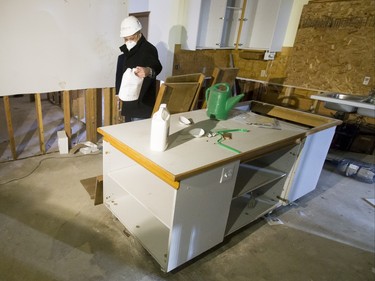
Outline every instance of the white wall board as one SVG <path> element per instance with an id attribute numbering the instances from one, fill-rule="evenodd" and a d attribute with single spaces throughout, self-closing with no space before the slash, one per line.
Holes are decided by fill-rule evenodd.
<path id="1" fill-rule="evenodd" d="M 149 0 L 128 0 L 128 10 L 129 14 L 132 13 L 136 13 L 149 11 Z"/>
<path id="2" fill-rule="evenodd" d="M 173 61 L 175 44 L 181 44 L 182 18 L 181 17 L 184 1 L 166 0 L 159 0 L 157 1 L 150 1 L 149 4 L 150 14 L 148 36 L 148 40 L 155 45 L 158 50 L 160 60 L 163 66 L 163 70 L 156 78 L 160 80 L 164 80 L 173 73 Z"/>
<path id="3" fill-rule="evenodd" d="M 127 14 L 127 1 L 121 0 L 21 0 L 0 0 L 0 36 L 1 40 L 0 55 L 0 96 L 17 94 L 40 93 L 64 90 L 113 87 L 115 80 L 115 72 L 117 57 L 120 53 L 119 48 L 123 43 L 120 33 L 120 24 Z"/>

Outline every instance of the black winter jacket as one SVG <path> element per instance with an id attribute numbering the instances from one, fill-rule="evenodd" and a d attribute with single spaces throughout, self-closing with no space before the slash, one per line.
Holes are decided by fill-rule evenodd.
<path id="1" fill-rule="evenodd" d="M 135 101 L 123 102 L 121 113 L 125 118 L 126 123 L 132 119 L 130 118 L 150 118 L 152 113 L 156 98 L 156 76 L 162 71 L 162 66 L 159 60 L 157 48 L 146 40 L 143 35 L 129 52 L 125 44 L 120 47 L 120 49 L 123 53 L 118 57 L 116 75 L 116 94 L 119 93 L 122 77 L 127 68 L 134 68 L 138 66 L 145 67 L 149 67 L 153 69 L 154 73 L 153 77 L 145 77 L 141 89 L 139 99 Z"/>

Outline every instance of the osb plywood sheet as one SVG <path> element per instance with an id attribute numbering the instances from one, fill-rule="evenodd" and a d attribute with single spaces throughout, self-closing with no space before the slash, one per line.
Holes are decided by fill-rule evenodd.
<path id="1" fill-rule="evenodd" d="M 177 75 L 193 73 L 202 73 L 208 77 L 212 75 L 213 70 L 216 66 L 219 67 L 230 67 L 230 56 L 231 50 L 205 50 L 189 51 L 181 49 L 180 45 L 176 45 L 175 47 L 173 75 Z"/>
<path id="2" fill-rule="evenodd" d="M 261 60 L 253 59 L 247 59 L 247 53 L 252 51 L 243 50 L 233 51 L 233 56 L 235 64 L 240 70 L 238 76 L 241 77 L 264 81 L 271 81 L 282 85 L 286 77 L 286 73 L 285 70 L 290 48 L 283 48 L 282 51 L 277 53 L 275 59 L 276 60 L 268 61 L 263 60 L 264 51 L 262 54 Z"/>
<path id="3" fill-rule="evenodd" d="M 310 2 L 304 7 L 294 47 L 287 65 L 287 75 L 286 84 L 306 88 L 356 94 L 367 94 L 375 85 L 375 0 L 370 0 L 356 1 Z M 370 77 L 370 82 L 367 86 L 362 84 L 365 76 Z"/>
<path id="4" fill-rule="evenodd" d="M 267 61 L 263 60 L 264 52 L 260 51 L 236 50 L 201 50 L 193 51 L 181 50 L 180 45 L 176 45 L 174 59 L 174 66 L 173 75 L 187 74 L 190 73 L 201 72 L 210 77 L 215 67 L 230 67 L 230 56 L 232 55 L 234 66 L 240 69 L 237 76 L 241 77 L 264 81 L 269 81 L 281 84 L 283 83 L 286 77 L 286 65 L 292 48 L 283 48 L 281 52 L 277 53 L 275 60 L 271 61 Z"/>

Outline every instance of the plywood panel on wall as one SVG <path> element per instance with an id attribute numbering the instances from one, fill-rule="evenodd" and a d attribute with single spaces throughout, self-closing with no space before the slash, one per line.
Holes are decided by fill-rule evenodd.
<path id="1" fill-rule="evenodd" d="M 230 67 L 230 58 L 231 50 L 216 50 L 212 49 L 192 51 L 186 50 L 181 49 L 181 45 L 175 45 L 173 75 L 179 75 L 193 73 L 202 73 L 209 77 L 211 76 L 215 67 Z"/>
<path id="2" fill-rule="evenodd" d="M 350 1 L 310 2 L 304 7 L 294 47 L 287 65 L 287 84 L 307 88 L 318 89 L 324 91 L 331 91 L 358 94 L 367 94 L 375 85 L 375 0 L 362 0 L 360 1 Z M 370 77 L 369 85 L 363 85 L 364 77 Z"/>

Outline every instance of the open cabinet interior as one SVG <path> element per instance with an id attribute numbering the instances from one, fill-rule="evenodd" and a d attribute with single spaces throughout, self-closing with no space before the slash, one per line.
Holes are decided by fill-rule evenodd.
<path id="1" fill-rule="evenodd" d="M 265 155 L 257 159 L 244 162 L 240 164 L 234 189 L 230 211 L 226 229 L 226 235 L 228 235 L 281 205 L 280 200 L 280 196 L 283 191 L 286 177 L 295 162 L 299 149 L 299 145 L 292 145 L 282 149 Z"/>

